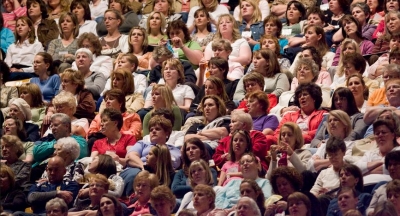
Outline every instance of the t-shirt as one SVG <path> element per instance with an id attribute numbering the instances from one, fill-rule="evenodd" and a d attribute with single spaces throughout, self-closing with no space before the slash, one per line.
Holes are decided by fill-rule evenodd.
<path id="1" fill-rule="evenodd" d="M 129 134 L 121 134 L 120 138 L 115 145 L 110 145 L 107 140 L 107 138 L 100 139 L 95 141 L 93 146 L 92 148 L 92 152 L 97 150 L 99 154 L 106 154 L 107 151 L 111 151 L 116 153 L 120 158 L 125 158 L 125 157 L 127 153 L 127 146 L 133 146 L 136 142 L 136 140 L 134 136 Z"/>
<path id="2" fill-rule="evenodd" d="M 191 99 L 193 100 L 195 96 L 193 91 L 192 88 L 187 85 L 184 85 L 178 84 L 172 91 L 174 98 L 178 106 L 183 106 L 184 104 L 184 100 L 187 99 Z M 152 99 L 151 93 L 146 95 L 146 101 L 151 101 Z"/>
<path id="3" fill-rule="evenodd" d="M 200 45 L 195 41 L 189 41 L 183 45 L 185 45 L 187 47 L 192 50 L 198 50 L 202 51 L 202 49 Z M 176 52 L 178 53 L 178 57 L 180 60 L 184 60 L 189 61 L 187 57 L 181 48 L 173 48 L 174 52 Z M 193 65 L 192 63 L 193 69 L 197 69 L 198 65 Z"/>
<path id="4" fill-rule="evenodd" d="M 42 92 L 43 97 L 45 101 L 50 102 L 54 97 L 54 96 L 58 94 L 61 82 L 60 79 L 59 75 L 56 74 L 51 76 L 46 80 L 41 80 L 37 77 L 32 78 L 30 79 L 30 83 L 32 83 L 37 84 Z"/>
<path id="5" fill-rule="evenodd" d="M 255 118 L 253 118 L 253 129 L 261 132 L 265 129 L 268 128 L 272 130 L 274 130 L 279 126 L 279 122 L 276 116 L 274 115 L 265 115 Z"/>
<path id="6" fill-rule="evenodd" d="M 226 178 L 223 184 L 223 186 L 227 184 L 230 180 L 235 179 L 242 179 L 238 177 L 231 177 L 230 178 L 229 173 L 239 172 L 239 163 L 237 162 L 228 161 L 222 166 L 221 171 L 222 171 L 226 173 Z"/>

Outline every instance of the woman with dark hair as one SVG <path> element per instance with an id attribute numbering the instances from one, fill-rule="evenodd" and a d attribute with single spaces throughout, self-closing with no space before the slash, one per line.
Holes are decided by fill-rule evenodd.
<path id="1" fill-rule="evenodd" d="M 54 96 L 58 94 L 61 82 L 60 77 L 57 73 L 54 67 L 53 59 L 50 53 L 44 52 L 40 52 L 35 55 L 33 65 L 34 63 L 34 68 L 35 74 L 39 77 L 34 77 L 30 79 L 30 83 L 34 83 L 34 84 L 38 85 L 42 92 L 44 101 L 46 102 L 50 102 Z"/>
<path id="2" fill-rule="evenodd" d="M 181 60 L 185 60 L 190 62 L 194 67 L 195 70 L 199 64 L 200 60 L 203 56 L 202 49 L 199 44 L 191 39 L 189 30 L 186 25 L 182 20 L 177 20 L 170 23 L 167 28 L 166 32 L 172 44 L 171 44 L 173 51 L 178 53 L 178 58 Z M 162 43 L 164 43 L 163 41 L 162 39 Z"/>
<path id="3" fill-rule="evenodd" d="M 6 56 L 4 61 L 8 64 L 11 72 L 33 72 L 33 66 L 34 56 L 38 53 L 44 51 L 41 42 L 36 41 L 35 32 L 32 21 L 28 17 L 24 16 L 17 18 L 16 22 L 15 43 L 10 45 L 7 50 Z"/>
<path id="4" fill-rule="evenodd" d="M 58 60 L 62 62 L 71 64 L 75 59 L 75 52 L 78 50 L 77 39 L 79 32 L 79 25 L 77 17 L 74 13 L 69 12 L 67 13 L 63 13 L 60 17 L 58 26 L 60 30 L 60 39 L 55 39 L 51 41 L 48 47 L 47 53 L 49 53 L 53 58 L 53 60 Z"/>
<path id="5" fill-rule="evenodd" d="M 195 20 L 194 15 L 197 10 L 201 8 L 205 8 L 206 12 L 210 14 L 210 21 L 212 25 L 212 32 L 215 32 L 216 28 L 218 28 L 218 25 L 217 20 L 218 22 L 220 16 L 224 14 L 229 14 L 229 11 L 226 6 L 222 5 L 216 0 L 209 1 L 201 0 L 200 2 L 199 0 L 200 6 L 197 6 L 191 7 L 186 24 L 188 26 L 189 32 L 193 32 L 195 28 Z M 235 8 L 231 8 L 232 10 Z"/>
<path id="6" fill-rule="evenodd" d="M 2 212 L 4 209 L 4 212 L 12 213 L 19 210 L 24 209 L 27 203 L 26 202 L 26 198 L 24 193 L 20 190 L 16 184 L 15 179 L 16 181 L 14 172 L 9 166 L 2 164 L 1 168 L 0 169 L 0 177 L 1 179 L 0 184 L 0 188 L 2 192 L 0 196 L 0 201 L 2 208 Z"/>
<path id="7" fill-rule="evenodd" d="M 215 33 L 212 32 L 211 18 L 209 13 L 208 12 L 205 8 L 200 8 L 195 11 L 194 16 L 195 20 L 194 21 L 194 32 L 191 37 L 192 37 L 192 40 L 196 42 L 201 46 L 203 52 L 208 43 L 210 43 L 213 39 Z"/>
<path id="8" fill-rule="evenodd" d="M 362 55 L 371 54 L 374 46 L 374 44 L 370 41 L 366 39 L 362 36 L 362 27 L 359 23 L 357 19 L 350 15 L 345 15 L 341 20 L 341 25 L 343 26 L 342 31 L 342 33 L 345 39 L 346 38 L 353 39 L 358 45 L 359 43 L 360 50 Z M 335 56 L 332 64 L 333 66 L 337 66 L 339 62 L 340 54 L 341 47 L 339 46 L 336 50 Z"/>
<path id="9" fill-rule="evenodd" d="M 352 92 L 348 88 L 342 87 L 338 87 L 333 94 L 331 102 L 332 106 L 331 105 L 331 110 L 341 110 L 345 112 L 349 115 L 351 122 L 352 131 L 349 136 L 344 139 L 347 141 L 352 141 L 362 139 L 368 126 L 364 122 L 363 118 L 364 114 L 360 112 L 358 108 Z M 329 135 L 327 129 L 327 125 L 326 123 L 329 118 L 325 117 L 321 122 L 315 137 L 312 141 L 310 147 L 318 147 L 328 139 Z"/>
<path id="10" fill-rule="evenodd" d="M 341 20 L 344 15 L 349 14 L 350 14 L 349 8 L 351 3 L 347 0 L 329 0 L 328 2 L 329 6 L 329 10 L 326 11 L 325 14 L 326 17 L 325 22 L 328 23 L 328 26 L 324 28 L 325 31 L 328 36 L 329 34 L 328 38 L 333 36 L 338 30 L 342 25 L 342 24 Z"/>
<path id="11" fill-rule="evenodd" d="M 117 198 L 112 195 L 105 193 L 102 197 L 100 201 L 100 207 L 98 211 L 97 212 L 96 216 L 123 216 L 123 209 L 120 202 L 119 202 Z"/>
<path id="12" fill-rule="evenodd" d="M 97 33 L 99 37 L 103 37 L 109 34 L 110 28 L 106 25 L 112 25 L 113 31 L 117 30 L 121 34 L 127 35 L 131 29 L 131 28 L 139 25 L 139 20 L 137 14 L 131 10 L 130 1 L 120 0 L 108 0 L 108 10 L 104 11 L 103 12 L 104 17 L 103 22 L 99 22 L 97 25 Z M 117 19 L 107 20 L 112 22 L 107 23 L 106 14 L 109 10 L 114 10 L 118 11 L 120 15 L 117 16 Z M 116 15 L 108 17 L 115 18 Z M 116 23 L 118 19 L 121 23 Z"/>
<path id="13" fill-rule="evenodd" d="M 42 0 L 28 0 L 27 3 L 27 7 L 28 11 L 27 15 L 29 19 L 31 19 L 34 26 L 36 35 L 38 39 L 42 44 L 45 50 L 47 50 L 48 45 L 53 39 L 57 39 L 59 35 L 59 31 L 60 31 L 55 20 L 51 19 L 48 19 L 49 14 L 48 16 L 46 5 Z"/>
<path id="14" fill-rule="evenodd" d="M 376 24 L 380 22 L 384 17 L 385 13 L 384 9 L 385 7 L 384 0 L 370 0 L 366 1 L 366 3 L 369 7 L 370 9 L 370 15 L 372 23 Z"/>
<path id="15" fill-rule="evenodd" d="M 194 161 L 202 159 L 207 162 L 211 159 L 206 148 L 204 144 L 200 139 L 196 138 L 192 138 L 185 141 L 182 147 L 182 168 L 175 174 L 174 179 L 171 186 L 172 191 L 177 198 L 182 198 L 188 192 L 192 190 L 192 188 L 189 183 L 188 178 L 189 180 L 189 170 L 190 164 Z M 215 186 L 217 182 L 217 172 L 214 168 L 210 167 L 210 168 L 214 182 Z"/>
<path id="16" fill-rule="evenodd" d="M 357 73 L 348 76 L 346 80 L 346 86 L 352 93 L 354 97 L 357 108 L 359 109 L 361 113 L 365 113 L 367 108 L 367 100 L 368 96 L 374 92 L 374 90 L 378 88 L 378 85 L 376 80 L 370 80 L 366 77 L 362 77 L 362 75 Z"/>
<path id="17" fill-rule="evenodd" d="M 96 25 L 97 27 L 97 22 L 93 20 L 92 21 L 91 13 L 88 2 L 84 0 L 73 0 L 70 5 L 70 12 L 75 14 L 77 18 L 79 25 L 79 34 L 77 38 L 78 38 L 84 33 L 92 33 L 96 35 L 97 37 Z"/>
<path id="18" fill-rule="evenodd" d="M 264 31 L 265 35 L 269 35 L 278 39 L 279 43 L 280 50 L 278 51 L 282 54 L 284 54 L 284 47 L 288 44 L 288 40 L 281 35 L 282 33 L 282 24 L 281 20 L 277 17 L 273 15 L 268 15 L 263 21 Z M 257 44 L 256 44 L 253 49 L 253 52 L 258 50 L 261 49 L 261 43 Z"/>
<path id="19" fill-rule="evenodd" d="M 301 34 L 303 28 L 304 22 L 303 20 L 306 14 L 306 9 L 302 3 L 298 1 L 295 0 L 291 1 L 287 4 L 286 14 L 285 12 L 286 23 L 283 24 L 282 33 L 283 37 L 289 38 L 298 34 Z"/>
<path id="20" fill-rule="evenodd" d="M 261 74 L 264 76 L 265 84 L 263 88 L 264 91 L 269 94 L 273 94 L 278 97 L 284 92 L 289 90 L 290 86 L 288 79 L 285 73 L 281 72 L 280 68 L 279 63 L 275 54 L 272 50 L 266 49 L 261 49 L 263 50 L 256 51 L 253 56 L 253 61 L 254 67 L 253 71 Z M 243 80 L 244 78 L 242 77 L 237 86 L 234 97 L 234 100 L 239 100 L 239 101 L 243 99 L 245 95 L 244 85 Z"/>
<path id="21" fill-rule="evenodd" d="M 377 29 L 376 22 L 372 20 L 369 20 L 372 18 L 370 8 L 367 3 L 361 2 L 356 2 L 358 3 L 353 3 L 350 8 L 353 16 L 357 19 L 359 23 L 362 28 L 362 36 L 368 40 L 372 41 L 374 32 Z M 341 39 L 345 39 L 344 38 L 341 31 L 338 31 L 334 36 L 340 35 Z M 340 37 L 339 39 L 333 39 L 336 41 L 340 41 Z"/>
<path id="22" fill-rule="evenodd" d="M 1 41 L 0 39 L 1 56 L 2 57 L 0 60 L 4 60 L 8 47 L 15 41 L 14 34 L 11 30 L 5 27 L 4 26 L 4 22 L 3 15 L 1 12 L 0 17 L 0 33 Z"/>

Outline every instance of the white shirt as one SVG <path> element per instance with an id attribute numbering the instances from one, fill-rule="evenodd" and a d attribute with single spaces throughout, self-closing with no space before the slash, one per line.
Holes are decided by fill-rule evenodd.
<path id="1" fill-rule="evenodd" d="M 108 1 L 104 0 L 100 0 L 100 3 L 96 6 L 94 6 L 92 1 L 91 0 L 89 5 L 92 18 L 93 19 L 94 19 L 98 17 L 104 16 L 105 11 L 108 9 Z"/>
<path id="2" fill-rule="evenodd" d="M 242 45 L 243 47 L 244 48 L 250 50 L 250 54 L 251 52 L 251 51 L 250 47 L 245 39 L 241 38 L 239 39 L 238 39 L 233 43 L 231 44 L 232 48 L 232 51 L 229 57 L 230 60 L 232 60 L 239 57 L 240 56 L 245 52 L 241 51 Z M 212 53 L 211 57 L 215 57 L 214 56 L 212 49 L 212 45 L 213 41 L 212 41 L 206 46 L 205 51 L 205 52 L 210 53 Z"/>
<path id="3" fill-rule="evenodd" d="M 312 193 L 315 195 L 318 195 L 320 190 L 320 189 L 324 188 L 328 189 L 328 191 L 332 190 L 340 186 L 340 180 L 338 172 L 335 172 L 333 168 L 334 167 L 329 167 L 328 169 L 322 170 L 318 176 L 314 185 L 310 191 Z"/>
<path id="4" fill-rule="evenodd" d="M 79 33 L 78 38 L 84 33 L 92 33 L 96 35 L 97 37 L 97 29 L 96 31 L 97 22 L 92 20 L 86 20 L 83 25 L 81 25 L 79 29 Z"/>
<path id="5" fill-rule="evenodd" d="M 209 12 L 210 18 L 215 20 L 217 23 L 220 16 L 221 15 L 225 14 L 229 14 L 229 11 L 226 6 L 220 5 L 218 5 L 214 12 Z M 201 8 L 199 6 L 195 6 L 189 10 L 188 19 L 186 25 L 189 27 L 193 25 L 195 20 L 194 15 L 197 10 Z M 212 24 L 212 32 L 216 32 L 216 28 L 215 25 Z"/>
<path id="6" fill-rule="evenodd" d="M 195 96 L 193 91 L 192 88 L 186 85 L 184 85 L 178 84 L 172 91 L 174 98 L 177 104 L 177 106 L 183 106 L 185 101 L 185 99 L 191 99 L 193 100 Z M 146 101 L 152 101 L 152 95 L 150 92 L 146 97 Z"/>
<path id="7" fill-rule="evenodd" d="M 90 71 L 93 71 L 98 72 L 103 74 L 105 78 L 108 78 L 110 75 L 113 69 L 113 59 L 110 57 L 101 55 L 97 57 L 98 56 L 93 55 L 93 61 L 90 67 Z M 72 65 L 72 69 L 77 70 L 78 70 L 75 60 Z"/>
<path id="8" fill-rule="evenodd" d="M 380 153 L 379 148 L 375 149 L 365 152 L 364 156 L 353 165 L 355 165 L 359 167 L 363 174 L 363 175 L 369 171 L 367 165 L 368 167 L 368 162 L 371 162 L 381 160 L 383 163 L 385 159 Z M 388 174 L 388 172 L 384 165 L 382 165 L 383 167 L 383 174 Z M 393 147 L 392 151 L 398 151 L 400 150 L 400 146 L 398 146 L 394 148 Z"/>
<path id="9" fill-rule="evenodd" d="M 23 43 L 19 44 L 15 44 L 15 43 L 12 44 L 8 47 L 6 57 L 4 61 L 10 67 L 10 69 L 13 64 L 18 64 L 23 65 L 29 67 L 21 69 L 25 72 L 34 72 L 33 67 L 33 63 L 35 55 L 39 52 L 43 52 L 44 51 L 43 46 L 40 42 L 36 40 L 33 44 L 30 44 L 28 39 L 23 42 Z"/>
<path id="10" fill-rule="evenodd" d="M 172 131 L 167 142 L 166 143 L 173 145 L 178 148 L 181 148 L 183 146 L 184 142 L 184 137 L 185 133 L 182 131 Z M 143 137 L 143 141 L 147 142 L 151 142 L 150 139 L 150 135 L 147 135 Z"/>
<path id="11" fill-rule="evenodd" d="M 134 93 L 142 94 L 142 96 L 144 92 L 147 87 L 147 78 L 143 74 L 139 74 L 134 72 L 133 75 L 134 86 L 135 88 Z M 106 83 L 104 91 L 100 94 L 103 95 L 106 91 L 111 89 L 111 78 L 108 78 Z"/>

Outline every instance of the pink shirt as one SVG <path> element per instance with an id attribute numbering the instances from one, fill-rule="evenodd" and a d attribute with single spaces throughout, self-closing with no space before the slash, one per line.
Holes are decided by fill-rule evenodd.
<path id="1" fill-rule="evenodd" d="M 11 23 L 10 21 L 15 21 L 17 18 L 28 15 L 27 14 L 27 8 L 25 7 L 21 7 L 17 9 L 16 9 L 10 13 L 2 13 L 4 21 L 4 23 L 3 21 L 4 27 L 8 28 L 14 32 L 15 28 L 15 23 Z"/>
<path id="2" fill-rule="evenodd" d="M 222 171 L 226 173 L 226 179 L 223 184 L 224 187 L 230 180 L 235 179 L 242 179 L 238 177 L 230 177 L 228 173 L 239 172 L 239 163 L 237 162 L 228 161 L 222 166 L 221 171 Z"/>

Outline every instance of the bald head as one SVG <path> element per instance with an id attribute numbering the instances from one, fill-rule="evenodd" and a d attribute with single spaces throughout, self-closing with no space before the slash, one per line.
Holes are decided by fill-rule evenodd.
<path id="1" fill-rule="evenodd" d="M 50 158 L 46 169 L 48 175 L 48 179 L 51 184 L 52 182 L 52 184 L 61 182 L 63 179 L 63 177 L 66 172 L 65 163 L 64 159 L 58 156 L 53 156 L 55 157 Z"/>

